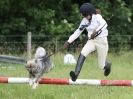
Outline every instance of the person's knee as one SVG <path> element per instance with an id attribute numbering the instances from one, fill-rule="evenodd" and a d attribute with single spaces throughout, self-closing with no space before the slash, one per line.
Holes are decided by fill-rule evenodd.
<path id="1" fill-rule="evenodd" d="M 84 51 L 81 51 L 81 54 L 86 57 L 87 55 L 88 54 Z"/>

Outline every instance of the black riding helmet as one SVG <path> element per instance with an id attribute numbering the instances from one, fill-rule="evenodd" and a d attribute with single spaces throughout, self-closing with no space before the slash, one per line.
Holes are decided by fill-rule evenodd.
<path id="1" fill-rule="evenodd" d="M 89 15 L 91 15 L 91 17 L 93 13 L 94 15 L 96 13 L 95 8 L 92 4 L 88 3 L 85 3 L 81 5 L 80 9 L 80 13 L 85 17 Z"/>

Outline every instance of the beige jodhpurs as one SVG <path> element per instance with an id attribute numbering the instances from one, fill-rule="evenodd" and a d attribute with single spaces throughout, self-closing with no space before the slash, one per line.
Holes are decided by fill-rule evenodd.
<path id="1" fill-rule="evenodd" d="M 84 47 L 83 48 L 81 52 L 81 54 L 85 56 L 86 58 L 87 56 L 88 55 L 92 52 L 96 50 L 97 51 L 98 61 L 98 65 L 102 70 L 104 68 L 107 54 L 108 52 L 108 42 L 107 37 L 98 37 L 92 40 L 88 40 Z"/>

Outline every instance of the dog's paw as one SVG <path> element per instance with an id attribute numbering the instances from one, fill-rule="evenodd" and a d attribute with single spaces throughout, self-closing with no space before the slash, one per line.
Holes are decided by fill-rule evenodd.
<path id="1" fill-rule="evenodd" d="M 38 85 L 38 83 L 34 83 L 32 86 L 32 89 L 36 89 Z"/>
<path id="2" fill-rule="evenodd" d="M 29 85 L 32 86 L 34 82 L 33 81 L 32 79 L 29 79 Z"/>

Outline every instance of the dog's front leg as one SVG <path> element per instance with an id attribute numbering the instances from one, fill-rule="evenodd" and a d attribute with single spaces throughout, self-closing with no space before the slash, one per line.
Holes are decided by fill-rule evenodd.
<path id="1" fill-rule="evenodd" d="M 32 86 L 34 82 L 33 79 L 34 81 L 34 77 L 32 73 L 29 73 L 29 85 Z"/>
<path id="2" fill-rule="evenodd" d="M 40 73 L 39 75 L 35 75 L 37 76 L 33 79 L 34 84 L 33 82 L 32 88 L 35 89 L 36 89 L 37 85 L 38 87 L 40 77 L 41 77 Z"/>

